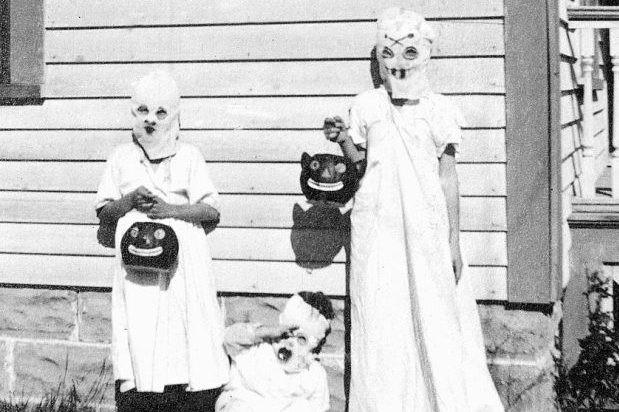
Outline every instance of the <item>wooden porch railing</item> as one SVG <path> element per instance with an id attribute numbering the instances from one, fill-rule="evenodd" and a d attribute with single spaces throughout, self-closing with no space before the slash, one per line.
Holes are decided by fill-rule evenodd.
<path id="1" fill-rule="evenodd" d="M 582 110 L 582 166 L 581 185 L 583 198 L 592 198 L 596 196 L 596 181 L 605 168 L 605 161 L 602 168 L 597 166 L 596 161 L 594 126 L 593 83 L 594 79 L 596 44 L 600 34 L 604 32 L 608 32 L 610 59 L 614 85 L 612 106 L 613 110 L 608 119 L 612 132 L 609 136 L 610 142 L 605 146 L 609 156 L 611 196 L 615 199 L 619 199 L 619 7 L 609 7 L 597 6 L 595 7 L 579 7 L 568 9 L 569 29 L 578 29 L 580 37 L 580 58 L 583 88 L 584 92 Z"/>

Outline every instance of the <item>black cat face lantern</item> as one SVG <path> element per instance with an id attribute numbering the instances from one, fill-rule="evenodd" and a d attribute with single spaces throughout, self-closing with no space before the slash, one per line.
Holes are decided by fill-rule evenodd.
<path id="1" fill-rule="evenodd" d="M 179 246 L 177 237 L 174 231 L 170 226 L 154 222 L 135 222 L 124 234 L 121 241 L 121 252 L 123 263 L 128 267 L 132 269 L 144 271 L 171 271 L 175 265 L 177 260 Z"/>
<path id="2" fill-rule="evenodd" d="M 331 154 L 318 154 L 311 156 L 304 152 L 301 159 L 302 170 L 300 180 L 302 191 L 308 200 L 313 201 L 317 201 L 330 202 L 343 205 L 349 201 L 353 196 L 357 188 L 358 182 L 360 178 L 360 173 L 356 165 L 345 157 Z"/>

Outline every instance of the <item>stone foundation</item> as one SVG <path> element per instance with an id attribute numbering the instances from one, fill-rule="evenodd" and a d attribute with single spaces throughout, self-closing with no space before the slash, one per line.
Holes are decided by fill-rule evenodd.
<path id="1" fill-rule="evenodd" d="M 58 290 L 22 288 L 0 288 L 0 357 L 3 361 L 0 371 L 0 396 L 5 399 L 16 398 L 38 399 L 57 390 L 62 382 L 67 389 L 73 385 L 83 395 L 95 387 L 97 402 L 105 409 L 113 408 L 113 387 L 110 357 L 111 320 L 110 316 L 111 298 L 109 292 Z M 559 305 L 549 315 L 535 310 L 511 309 L 501 305 L 479 305 L 490 371 L 508 411 L 556 411 L 553 388 L 555 371 L 555 335 L 561 315 Z M 321 354 L 322 360 L 328 372 L 332 398 L 332 411 L 343 411 L 345 403 L 344 388 L 344 300 L 333 299 L 337 316 L 332 325 L 332 331 Z M 227 324 L 241 321 L 248 322 L 275 323 L 286 299 L 277 297 L 251 297 L 225 296 L 220 298 L 225 309 Z"/>

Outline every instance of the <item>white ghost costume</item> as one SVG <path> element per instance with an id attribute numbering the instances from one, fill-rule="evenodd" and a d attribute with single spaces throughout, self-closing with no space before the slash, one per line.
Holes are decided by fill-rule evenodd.
<path id="1" fill-rule="evenodd" d="M 151 220 L 145 214 L 133 209 L 118 220 L 115 237 L 116 253 L 113 267 L 112 318 L 113 331 L 112 352 L 115 379 L 120 380 L 122 392 L 135 387 L 139 391 L 162 392 L 165 385 L 186 384 L 189 391 L 198 391 L 221 387 L 228 379 L 229 363 L 223 348 L 223 319 L 216 296 L 215 281 L 211 268 L 211 258 L 205 233 L 201 225 L 171 218 L 155 220 L 173 228 L 179 240 L 178 264 L 172 273 L 136 273 L 124 267 L 119 247 L 121 238 L 134 222 Z M 96 207 L 97 211 L 108 202 L 114 201 L 142 186 L 170 204 L 188 204 L 205 203 L 218 209 L 218 194 L 209 176 L 203 156 L 195 146 L 178 141 L 178 122 L 179 96 L 174 82 L 164 74 L 156 73 L 144 78 L 138 83 L 132 101 L 132 111 L 136 117 L 133 136 L 134 142 L 118 146 L 108 160 L 97 193 Z M 145 121 L 154 127 L 150 136 L 142 136 Z M 146 106 L 148 113 L 142 108 L 142 119 L 138 121 L 137 109 L 141 106 Z M 160 159 L 156 168 L 148 159 Z M 163 117 L 160 108 L 168 114 L 163 120 L 156 117 Z"/>
<path id="2" fill-rule="evenodd" d="M 479 319 L 466 264 L 459 283 L 455 283 L 449 244 L 449 225 L 446 202 L 439 177 L 439 159 L 448 144 L 458 145 L 461 140 L 462 117 L 448 99 L 432 92 L 424 81 L 426 60 L 421 66 L 412 65 L 414 74 L 408 79 L 415 84 L 406 85 L 408 65 L 397 53 L 407 53 L 428 56 L 433 34 L 422 17 L 410 11 L 390 8 L 379 18 L 377 50 L 385 85 L 356 96 L 351 106 L 349 134 L 355 144 L 367 149 L 367 168 L 354 199 L 352 214 L 350 287 L 351 305 L 351 380 L 349 406 L 351 412 L 474 411 L 504 411 L 488 371 Z M 398 97 L 417 100 L 416 104 L 406 104 L 397 108 L 391 103 L 388 88 L 394 96 L 397 87 Z M 381 45 L 389 47 L 389 51 L 380 50 Z"/>
<path id="3" fill-rule="evenodd" d="M 290 373 L 278 358 L 273 344 L 256 341 L 256 328 L 261 325 L 240 323 L 229 326 L 226 331 L 225 346 L 232 359 L 230 378 L 217 402 L 216 412 L 326 412 L 329 408 L 329 390 L 326 372 L 323 367 L 312 354 L 308 354 L 305 366 L 297 371 Z M 303 301 L 299 295 L 293 295 L 280 317 L 280 325 L 302 328 L 311 340 L 316 334 L 320 338 L 330 323 L 321 315 L 313 316 L 311 306 Z"/>

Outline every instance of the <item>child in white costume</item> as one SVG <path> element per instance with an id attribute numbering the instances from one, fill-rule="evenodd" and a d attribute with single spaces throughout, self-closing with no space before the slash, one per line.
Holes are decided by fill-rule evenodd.
<path id="1" fill-rule="evenodd" d="M 329 319 L 334 318 L 333 309 L 330 302 L 322 293 L 300 292 L 289 299 L 280 317 L 280 324 L 274 327 L 245 323 L 238 323 L 227 327 L 225 341 L 226 349 L 232 360 L 231 379 L 217 402 L 217 412 L 323 412 L 329 410 L 329 393 L 326 372 L 315 357 L 323 345 L 330 330 Z"/>
<path id="2" fill-rule="evenodd" d="M 459 197 L 455 155 L 461 136 L 462 118 L 457 109 L 443 96 L 432 92 L 426 74 L 435 33 L 423 17 L 411 11 L 391 7 L 378 18 L 376 53 L 383 83 L 379 88 L 366 91 L 355 97 L 350 110 L 350 128 L 338 117 L 325 119 L 324 132 L 328 139 L 339 143 L 345 155 L 353 161 L 366 161 L 366 172 L 355 195 L 351 218 L 350 298 L 351 302 L 351 380 L 349 406 L 350 412 L 459 412 L 504 411 L 488 370 L 478 314 L 470 283 L 470 276 L 461 256 L 459 234 Z"/>
<path id="3" fill-rule="evenodd" d="M 157 407 L 161 410 L 195 410 L 196 402 L 212 403 L 205 410 L 212 410 L 219 388 L 228 380 L 229 364 L 223 348 L 223 321 L 217 299 L 204 225 L 218 222 L 218 194 L 209 176 L 203 156 L 195 146 L 179 141 L 179 122 L 180 96 L 174 80 L 165 72 L 154 72 L 137 81 L 131 101 L 131 111 L 134 117 L 132 141 L 117 147 L 108 160 L 98 189 L 96 208 L 101 225 L 116 226 L 115 239 L 116 251 L 112 292 L 113 356 L 114 375 L 117 383 L 117 405 L 119 410 L 146 410 Z M 175 231 L 179 242 L 178 262 L 173 273 L 135 273 L 123 264 L 120 251 L 121 238 L 134 222 L 152 220 L 168 225 Z M 165 395 L 170 388 L 174 389 L 174 404 Z M 136 401 L 129 394 L 139 395 L 140 400 Z"/>

